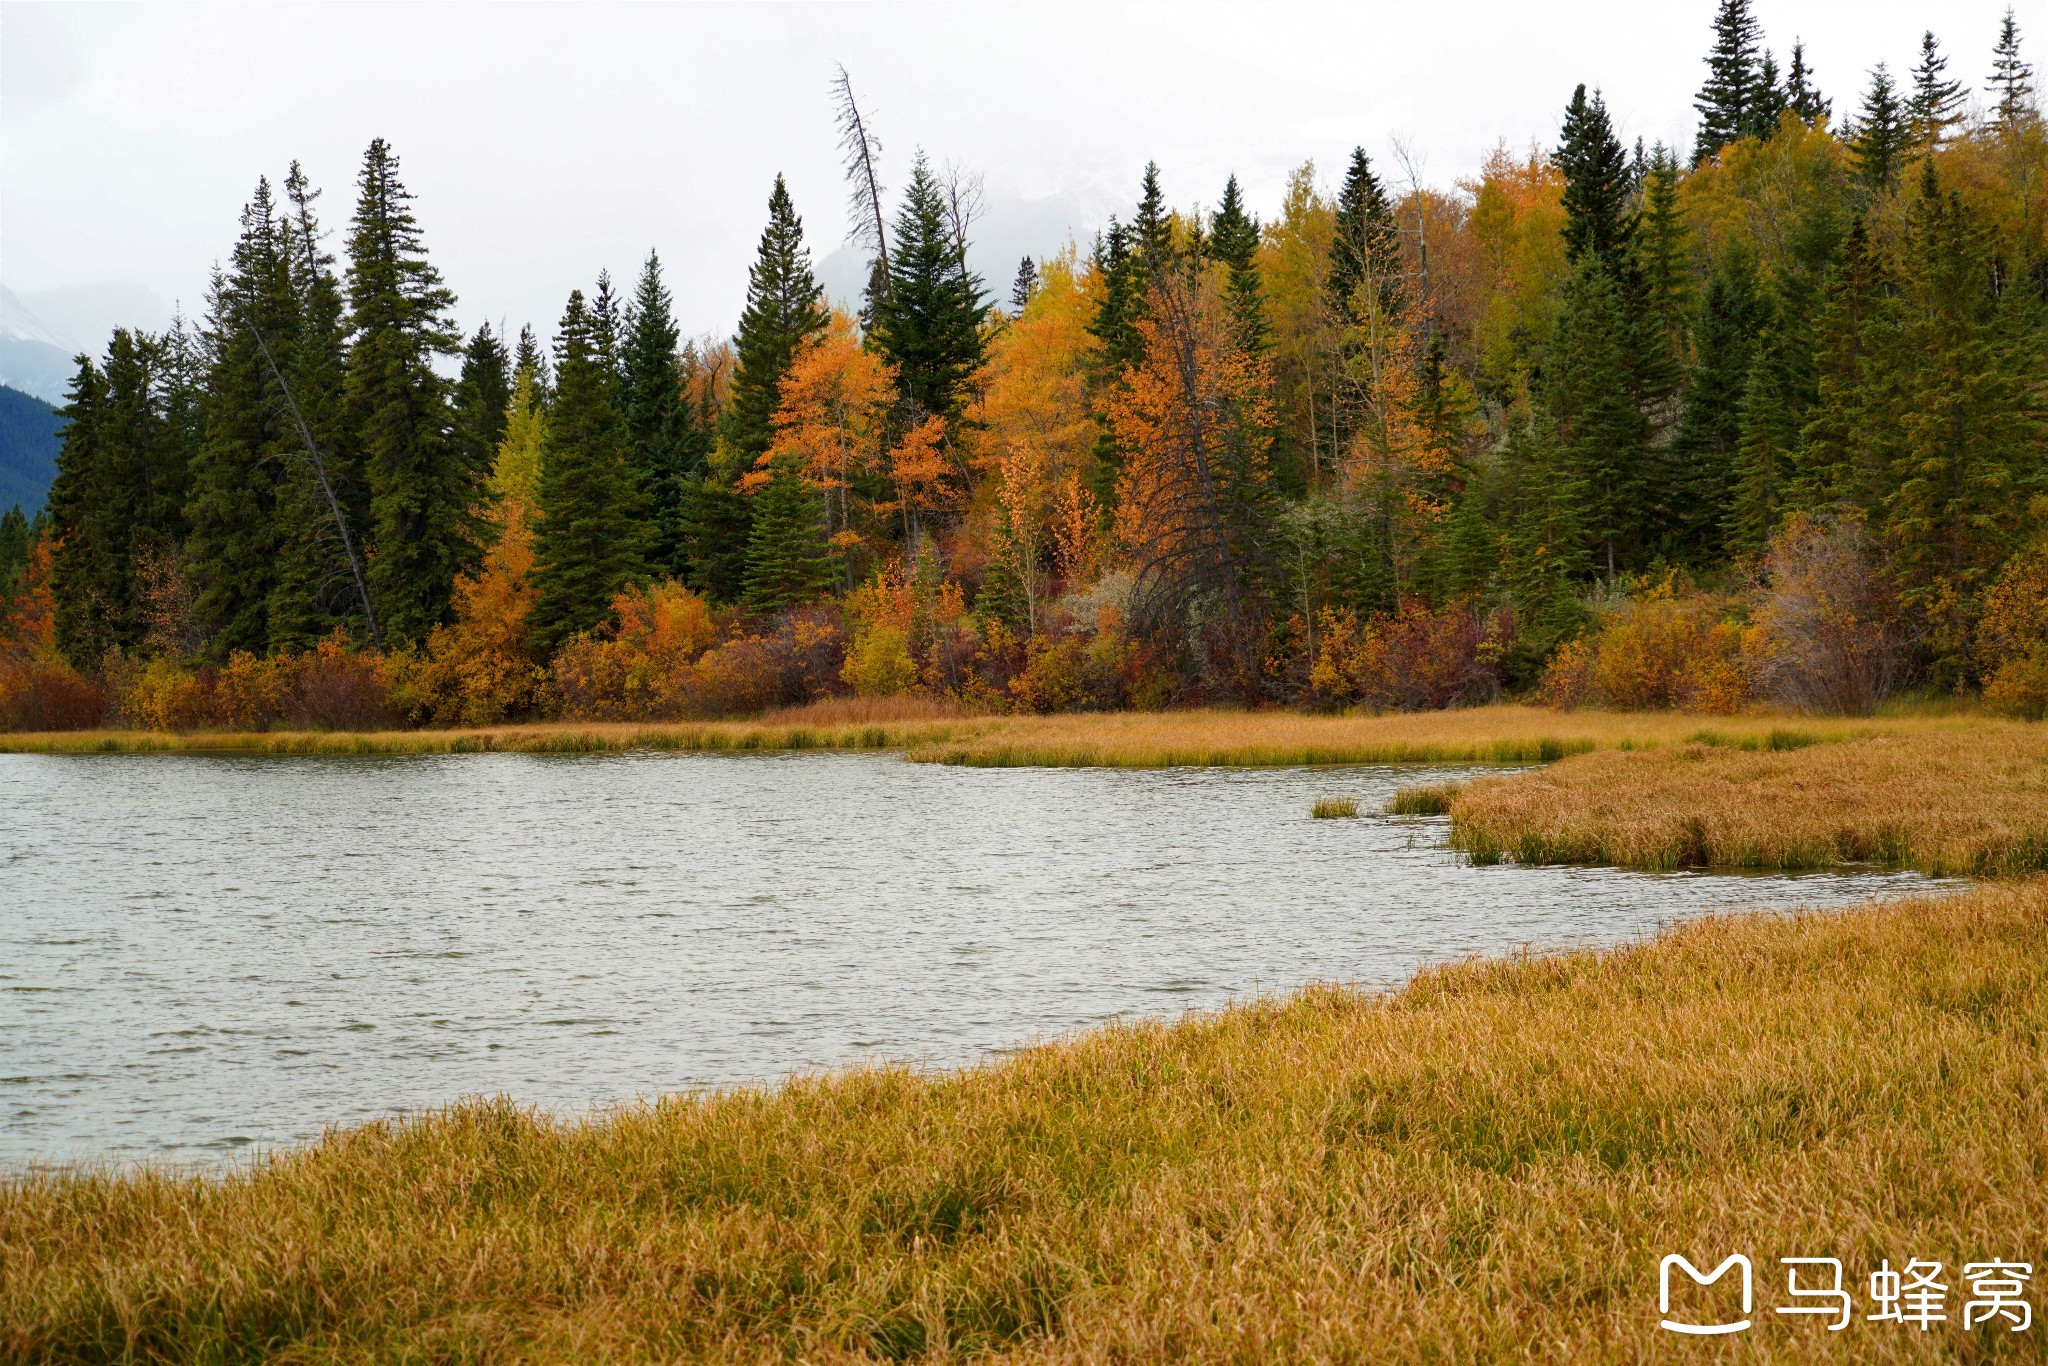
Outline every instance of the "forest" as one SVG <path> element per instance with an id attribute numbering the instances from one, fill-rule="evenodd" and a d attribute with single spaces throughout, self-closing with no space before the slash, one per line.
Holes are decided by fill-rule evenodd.
<path id="1" fill-rule="evenodd" d="M 1199 706 L 1417 711 L 1521 697 L 1557 706 L 1866 713 L 1896 696 L 1961 697 L 2025 718 L 2048 711 L 2048 140 L 2013 12 L 1985 42 L 1977 86 L 1934 35 L 1831 99 L 1800 43 L 1780 66 L 1747 0 L 1719 0 L 1691 147 L 1624 145 L 1597 87 L 1569 91 L 1552 146 L 1496 147 L 1475 178 L 1425 185 L 1402 157 L 1297 168 L 1271 216 L 1255 216 L 1237 185 L 1168 188 L 1147 164 L 1128 215 L 995 283 L 968 268 L 980 181 L 918 154 L 893 197 L 880 182 L 878 138 L 844 70 L 835 85 L 852 220 L 873 265 L 856 314 L 823 298 L 798 207 L 774 176 L 744 310 L 730 339 L 682 337 L 659 257 L 570 293 L 550 336 L 463 330 L 392 146 L 370 143 L 338 242 L 298 164 L 257 182 L 198 318 L 157 334 L 117 329 L 101 357 L 79 356 L 47 514 L 0 519 L 0 724 L 13 730 L 330 728 L 735 716 L 832 696 L 918 695 L 971 710 L 1041 712 Z"/>

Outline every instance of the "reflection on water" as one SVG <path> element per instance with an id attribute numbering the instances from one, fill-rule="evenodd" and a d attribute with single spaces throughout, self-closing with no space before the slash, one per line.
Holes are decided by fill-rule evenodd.
<path id="1" fill-rule="evenodd" d="M 1515 947 L 1612 942 L 1715 907 L 1842 903 L 1917 884 L 1906 874 L 1779 878 L 1645 875 L 1598 869 L 1469 868 L 1441 848 L 1442 821 L 1310 819 L 1314 797 L 1352 794 L 1374 812 L 1395 785 L 1460 776 L 1455 770 L 1223 771 L 984 770 L 917 766 L 883 755 L 720 756 L 406 756 L 402 757 L 0 756 L 0 1163 L 113 1156 L 199 1160 L 316 1135 L 321 1128 L 486 1092 L 567 1110 L 681 1089 L 759 1080 L 866 1059 L 958 1064 L 1125 1013 L 1170 1013 L 1317 980 L 1394 983 L 1422 963 Z"/>

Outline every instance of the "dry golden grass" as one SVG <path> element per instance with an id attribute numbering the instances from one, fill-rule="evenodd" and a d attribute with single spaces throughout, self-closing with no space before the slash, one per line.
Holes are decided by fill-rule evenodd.
<path id="1" fill-rule="evenodd" d="M 1702 865 L 1801 870 L 1859 862 L 1908 866 L 1939 874 L 2000 875 L 2048 871 L 2048 727 L 1979 719 L 1966 734 L 1937 730 L 1759 752 L 1696 744 L 1646 752 L 1584 754 L 1538 772 L 1474 781 L 1451 799 L 1452 843 L 1483 863 L 1508 857 L 1523 863 L 1585 862 L 1658 870 Z"/>
<path id="2" fill-rule="evenodd" d="M 1357 817 L 1360 813 L 1359 802 L 1353 797 L 1326 797 L 1317 799 L 1312 805 L 1311 816 L 1318 819 L 1344 819 Z"/>
<path id="3" fill-rule="evenodd" d="M 166 1175 L 20 1175 L 0 1180 L 0 1358 L 61 1361 L 634 1360 L 960 1356 L 982 1351 L 1046 1360 L 1643 1360 L 1677 1353 L 1726 1359 L 2043 1360 L 2048 1333 L 1961 1329 L 1963 1262 L 2039 1258 L 2048 1212 L 2048 881 L 1825 914 L 1733 917 L 1683 925 L 1640 947 L 1435 969 L 1389 997 L 1328 988 L 1185 1020 L 1108 1028 L 961 1074 L 867 1071 L 561 1123 L 481 1101 L 430 1119 L 356 1129 L 225 1179 Z M 1657 1262 L 1676 1251 L 1705 1266 L 1740 1250 L 1758 1267 L 1756 1327 L 1735 1340 L 1683 1344 L 1657 1329 Z M 1915 1256 L 1947 1266 L 1950 1321 L 1928 1333 L 1862 1320 L 1868 1272 Z M 1860 1307 L 1847 1332 L 1770 1312 L 1785 1301 L 1781 1256 L 1840 1256 Z"/>
<path id="4" fill-rule="evenodd" d="M 927 698 L 838 699 L 777 711 L 757 720 L 696 723 L 541 723 L 470 729 L 351 732 L 173 733 L 117 731 L 0 734 L 0 752 L 224 751 L 258 753 L 437 753 L 494 750 L 527 752 L 840 748 L 905 749 L 915 761 L 986 766 L 1122 767 L 1331 765 L 1439 762 L 1516 763 L 1547 761 L 1594 749 L 1665 747 L 1705 734 L 1720 745 L 1762 748 L 1884 734 L 1965 734 L 1984 722 L 1971 715 L 1885 717 L 1859 720 L 1795 721 L 1765 715 L 1705 720 L 1679 713 L 1562 712 L 1510 704 L 1443 712 L 1343 716 L 1210 710 L 999 717 L 978 715 Z"/>

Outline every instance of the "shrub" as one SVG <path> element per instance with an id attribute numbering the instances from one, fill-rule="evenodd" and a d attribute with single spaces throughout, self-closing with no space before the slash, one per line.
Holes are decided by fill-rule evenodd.
<path id="1" fill-rule="evenodd" d="M 527 621 L 534 595 L 529 579 L 533 562 L 532 537 L 516 501 L 504 504 L 503 524 L 477 579 L 458 576 L 454 592 L 455 624 L 435 627 L 428 640 L 426 656 L 407 682 L 399 704 L 410 715 L 442 724 L 491 725 L 532 712 L 538 705 L 544 676 L 525 647 Z"/>
<path id="2" fill-rule="evenodd" d="M 2013 557 L 1985 595 L 1977 633 L 1978 663 L 1985 678 L 1984 699 L 1987 707 L 2000 713 L 2038 720 L 2048 713 L 2048 537 L 2044 537 Z M 2037 501 L 2036 510 L 2048 518 L 2048 510 Z"/>
<path id="3" fill-rule="evenodd" d="M 1913 639 L 1896 591 L 1860 518 L 1850 515 L 1793 518 L 1776 536 L 1766 558 L 1768 585 L 1751 644 L 1758 693 L 1808 712 L 1867 714 L 1908 680 Z"/>
<path id="4" fill-rule="evenodd" d="M 1412 599 L 1391 615 L 1380 615 L 1361 621 L 1352 612 L 1327 609 L 1321 614 L 1322 631 L 1308 679 L 1313 694 L 1327 703 L 1354 703 L 1378 709 L 1423 710 L 1488 702 L 1498 696 L 1498 662 L 1512 634 L 1512 619 L 1506 612 L 1484 616 L 1461 604 L 1434 609 Z"/>
<path id="5" fill-rule="evenodd" d="M 54 653 L 0 654 L 0 731 L 44 731 L 90 729 L 100 724 L 108 708 L 105 690 Z"/>
<path id="6" fill-rule="evenodd" d="M 1039 636 L 1027 643 L 1025 668 L 1012 680 L 1011 690 L 1017 701 L 1030 710 L 1042 714 L 1080 710 L 1089 697 L 1084 675 L 1087 659 L 1087 643 L 1077 635 L 1051 639 Z"/>
<path id="7" fill-rule="evenodd" d="M 1553 706 L 1603 705 L 1623 710 L 1679 709 L 1715 713 L 1733 713 L 1747 700 L 1749 671 L 1743 626 L 1730 615 L 1736 604 L 1722 597 L 1681 591 L 1671 575 L 1603 616 L 1594 632 L 1561 646 L 1538 684 L 1537 701 Z"/>
<path id="8" fill-rule="evenodd" d="M 883 697 L 910 692 L 918 686 L 920 674 L 910 654 L 908 637 L 902 629 L 892 625 L 877 625 L 857 639 L 847 653 L 841 677 L 860 697 Z"/>
<path id="9" fill-rule="evenodd" d="M 2048 645 L 2043 645 L 2027 655 L 2012 657 L 2003 662 L 1985 685 L 1983 697 L 1987 709 L 1999 714 L 2037 721 L 2048 715 Z"/>
<path id="10" fill-rule="evenodd" d="M 338 730 L 369 729 L 393 725 L 398 720 L 392 696 L 392 678 L 402 665 L 375 651 L 351 651 L 345 633 L 339 628 L 311 650 L 295 658 L 276 661 L 280 670 L 289 670 L 291 683 L 283 698 L 282 717 L 292 728 Z"/>

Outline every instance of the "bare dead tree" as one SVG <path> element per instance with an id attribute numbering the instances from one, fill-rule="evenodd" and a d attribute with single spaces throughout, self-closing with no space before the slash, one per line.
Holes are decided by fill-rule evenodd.
<path id="1" fill-rule="evenodd" d="M 968 247 L 968 235 L 973 223 L 984 215 L 986 208 L 985 178 L 982 172 L 968 169 L 957 162 L 949 159 L 942 170 L 942 187 L 957 247 L 964 261 Z"/>
<path id="2" fill-rule="evenodd" d="M 881 190 L 876 163 L 883 149 L 880 140 L 869 127 L 855 100 L 847 70 L 840 64 L 833 85 L 841 147 L 845 155 L 844 171 L 849 183 L 849 240 L 866 246 L 876 260 L 884 298 L 888 296 L 888 261 Z"/>
<path id="3" fill-rule="evenodd" d="M 1414 230 L 1417 248 L 1419 285 L 1418 300 L 1422 307 L 1423 323 L 1423 342 L 1425 349 L 1433 338 L 1434 318 L 1434 300 L 1431 285 L 1427 234 L 1421 180 L 1423 165 L 1405 139 L 1397 137 L 1392 142 L 1396 158 L 1401 166 L 1408 183 L 1410 204 L 1414 217 Z"/>
<path id="4" fill-rule="evenodd" d="M 361 560 L 350 532 L 346 515 L 339 502 L 318 447 L 290 388 L 260 332 L 252 326 L 251 330 L 273 378 L 279 386 L 304 445 L 306 458 L 326 500 L 352 575 L 372 645 L 381 651 L 383 647 Z"/>

